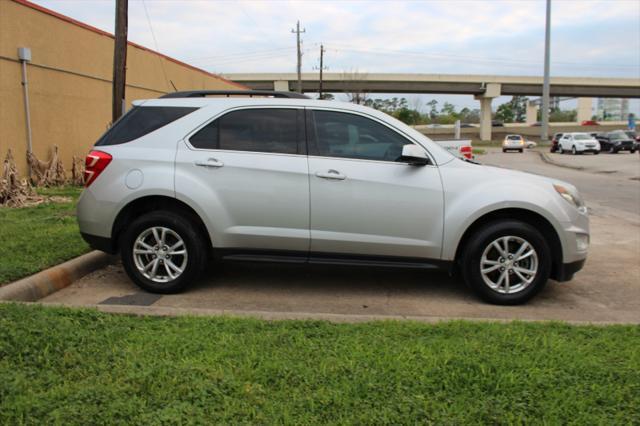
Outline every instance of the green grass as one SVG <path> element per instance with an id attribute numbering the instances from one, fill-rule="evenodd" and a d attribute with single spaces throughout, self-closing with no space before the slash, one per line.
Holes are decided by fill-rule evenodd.
<path id="1" fill-rule="evenodd" d="M 89 247 L 81 238 L 75 216 L 75 205 L 81 189 L 74 187 L 38 189 L 39 195 L 72 197 L 72 202 L 60 203 L 47 202 L 33 207 L 15 208 L 0 208 L 0 285 L 37 272 L 43 269 L 67 260 L 89 251 Z"/>
<path id="2" fill-rule="evenodd" d="M 432 325 L 409 322 L 380 322 L 356 324 L 336 324 L 314 321 L 291 321 L 269 322 L 249 319 L 136 317 L 104 314 L 95 311 L 0 304 L 0 424 L 303 424 L 604 424 L 640 424 L 640 328 L 636 326 L 573 326 L 564 324 L 448 322 Z"/>

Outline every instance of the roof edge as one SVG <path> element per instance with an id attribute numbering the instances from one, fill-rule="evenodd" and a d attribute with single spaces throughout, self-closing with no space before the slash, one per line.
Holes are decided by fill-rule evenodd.
<path id="1" fill-rule="evenodd" d="M 56 18 L 66 22 L 101 35 L 106 36 L 115 40 L 115 36 L 108 32 L 54 11 L 34 3 L 28 0 L 12 0 L 16 3 Z M 131 41 L 127 41 L 127 45 L 143 50 L 161 57 L 167 60 L 214 78 L 215 78 L 243 89 L 250 89 L 246 86 L 241 84 L 194 66 L 171 57 Z"/>

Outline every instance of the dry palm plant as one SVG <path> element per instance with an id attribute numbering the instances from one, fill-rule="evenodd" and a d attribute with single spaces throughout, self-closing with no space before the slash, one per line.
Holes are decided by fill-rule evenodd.
<path id="1" fill-rule="evenodd" d="M 84 176 L 85 166 L 83 158 L 79 158 L 74 155 L 72 158 L 71 183 L 72 185 L 83 186 L 84 184 Z"/>
<path id="2" fill-rule="evenodd" d="M 32 202 L 37 201 L 37 197 L 33 189 L 26 179 L 19 179 L 16 165 L 11 151 L 9 148 L 3 164 L 3 172 L 0 181 L 0 205 L 10 207 L 20 207 L 24 205 L 28 202 Z"/>
<path id="3" fill-rule="evenodd" d="M 63 164 L 58 155 L 58 146 L 54 144 L 52 158 L 47 162 L 40 160 L 31 151 L 27 155 L 27 159 L 31 167 L 31 179 L 35 186 L 60 186 L 67 183 L 66 174 Z"/>

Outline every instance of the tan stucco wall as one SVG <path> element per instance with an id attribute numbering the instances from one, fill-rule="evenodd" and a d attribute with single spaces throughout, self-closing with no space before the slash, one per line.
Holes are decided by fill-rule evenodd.
<path id="1" fill-rule="evenodd" d="M 52 146 L 57 144 L 66 168 L 70 171 L 72 155 L 82 157 L 109 125 L 111 118 L 111 86 L 114 38 L 107 34 L 50 14 L 29 3 L 6 0 L 0 0 L 0 162 L 5 157 L 8 148 L 12 149 L 21 175 L 26 172 L 26 151 L 27 141 L 20 66 L 17 54 L 18 47 L 30 47 L 32 52 L 32 60 L 28 67 L 29 93 L 32 129 L 33 151 L 39 159 L 48 160 Z M 127 56 L 127 80 L 126 97 L 128 108 L 135 99 L 155 98 L 174 89 L 164 76 L 162 64 L 169 80 L 180 90 L 205 89 L 242 89 L 243 87 L 198 69 L 174 61 L 140 46 L 129 44 Z"/>

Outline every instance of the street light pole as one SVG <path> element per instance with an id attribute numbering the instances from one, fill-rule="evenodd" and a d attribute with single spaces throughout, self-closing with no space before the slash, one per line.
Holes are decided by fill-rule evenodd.
<path id="1" fill-rule="evenodd" d="M 549 138 L 549 115 L 550 93 L 550 41 L 551 7 L 551 0 L 546 0 L 546 16 L 545 39 L 545 49 L 544 74 L 542 100 L 541 119 L 542 124 L 541 129 L 541 141 L 546 142 Z"/>

